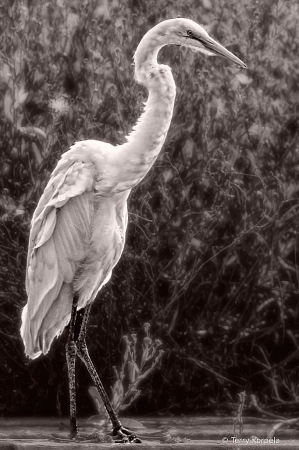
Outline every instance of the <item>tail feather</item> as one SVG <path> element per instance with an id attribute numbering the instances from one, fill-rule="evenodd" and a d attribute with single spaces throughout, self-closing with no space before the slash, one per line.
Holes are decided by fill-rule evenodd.
<path id="1" fill-rule="evenodd" d="M 70 320 L 73 298 L 70 284 L 63 283 L 62 287 L 56 299 L 51 303 L 50 308 L 45 311 L 41 304 L 41 306 L 32 317 L 27 304 L 24 308 L 22 314 L 22 319 L 21 334 L 25 347 L 25 352 L 31 359 L 35 359 L 42 354 L 46 354 L 49 350 L 53 339 L 61 333 Z"/>

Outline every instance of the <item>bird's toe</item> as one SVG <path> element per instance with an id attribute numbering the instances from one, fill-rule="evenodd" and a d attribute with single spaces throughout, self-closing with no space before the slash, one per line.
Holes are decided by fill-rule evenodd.
<path id="1" fill-rule="evenodd" d="M 114 429 L 113 436 L 114 441 L 117 443 L 141 443 L 142 441 L 132 432 L 124 427 L 121 426 L 120 428 L 116 429 Z"/>

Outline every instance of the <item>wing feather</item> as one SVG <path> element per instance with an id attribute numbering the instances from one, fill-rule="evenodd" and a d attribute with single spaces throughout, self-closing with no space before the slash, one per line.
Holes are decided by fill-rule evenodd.
<path id="1" fill-rule="evenodd" d="M 95 173 L 95 166 L 92 162 L 62 160 L 54 171 L 33 215 L 27 263 L 26 286 L 29 301 L 23 311 L 22 320 L 21 334 L 25 344 L 25 351 L 32 358 L 38 357 L 41 352 L 46 353 L 54 337 L 61 332 L 70 317 L 72 297 L 71 284 L 80 263 L 85 257 L 90 241 L 90 227 L 93 212 Z M 64 290 L 68 295 L 61 295 Z"/>
<path id="2" fill-rule="evenodd" d="M 52 208 L 48 214 L 45 221 L 44 222 L 44 226 L 41 227 L 37 237 L 37 243 L 34 248 L 36 249 L 40 247 L 52 236 L 56 223 L 56 208 Z"/>

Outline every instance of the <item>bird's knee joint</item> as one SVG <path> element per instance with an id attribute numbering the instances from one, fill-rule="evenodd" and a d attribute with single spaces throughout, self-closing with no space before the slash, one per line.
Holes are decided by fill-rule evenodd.
<path id="1" fill-rule="evenodd" d="M 66 352 L 67 354 L 76 353 L 77 347 L 76 348 L 76 343 L 73 341 L 67 341 L 66 345 L 65 346 Z"/>

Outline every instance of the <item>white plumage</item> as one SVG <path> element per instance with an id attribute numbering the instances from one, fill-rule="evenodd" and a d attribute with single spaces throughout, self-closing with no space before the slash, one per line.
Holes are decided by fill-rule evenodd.
<path id="1" fill-rule="evenodd" d="M 127 222 L 127 210 L 126 201 L 130 191 L 112 192 L 116 185 L 113 172 L 108 166 L 116 167 L 112 160 L 116 150 L 108 144 L 90 140 L 77 143 L 67 152 L 62 157 L 51 177 L 43 195 L 40 200 L 33 216 L 28 252 L 26 286 L 28 302 L 23 311 L 21 334 L 25 344 L 25 352 L 32 358 L 36 358 L 42 353 L 47 353 L 54 337 L 61 333 L 65 325 L 69 322 L 74 292 L 79 292 L 78 310 L 94 299 L 98 291 L 110 278 L 111 272 L 121 255 L 124 245 Z"/>

